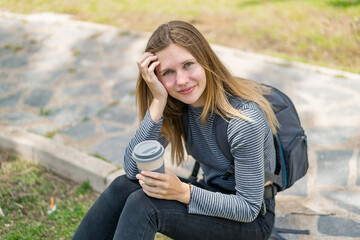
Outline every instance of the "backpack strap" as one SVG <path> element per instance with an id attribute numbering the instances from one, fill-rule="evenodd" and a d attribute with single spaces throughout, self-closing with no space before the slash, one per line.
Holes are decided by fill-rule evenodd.
<path id="1" fill-rule="evenodd" d="M 220 149 L 223 154 L 229 159 L 233 159 L 233 155 L 231 153 L 230 148 L 230 144 L 228 143 L 227 136 L 227 130 L 229 122 L 229 120 L 228 119 L 224 119 L 218 115 L 215 115 L 214 125 L 214 129 L 216 140 L 217 145 Z"/>
<path id="2" fill-rule="evenodd" d="M 197 161 L 196 160 L 191 174 L 189 178 L 189 179 L 195 181 L 196 183 L 197 179 L 197 176 L 199 172 L 200 168 L 200 163 Z"/>
<path id="3" fill-rule="evenodd" d="M 185 111 L 183 115 L 181 116 L 182 120 L 181 123 L 182 121 L 183 131 L 184 131 L 185 139 L 187 139 L 188 134 L 187 130 L 188 132 L 188 111 Z M 187 144 L 185 144 L 185 147 L 188 154 L 189 152 Z"/>
<path id="4" fill-rule="evenodd" d="M 215 115 L 214 126 L 214 130 L 217 144 L 221 151 L 228 159 L 232 159 L 233 162 L 233 156 L 230 150 L 230 145 L 227 139 L 227 130 L 230 119 L 225 119 L 219 116 L 220 115 Z M 241 105 L 245 103 L 243 99 L 237 98 L 230 98 L 228 99 L 233 108 L 239 109 Z M 232 171 L 233 173 L 233 169 L 232 167 Z"/>
<path id="5" fill-rule="evenodd" d="M 188 111 L 184 111 L 186 112 L 182 115 L 182 124 L 185 137 L 186 139 L 188 135 L 188 114 L 189 116 Z M 200 169 L 200 163 L 197 161 L 196 160 L 191 174 L 189 178 L 190 180 L 196 182 L 197 180 L 197 176 Z M 188 147 L 186 143 L 185 146 L 187 153 L 189 153 Z"/>

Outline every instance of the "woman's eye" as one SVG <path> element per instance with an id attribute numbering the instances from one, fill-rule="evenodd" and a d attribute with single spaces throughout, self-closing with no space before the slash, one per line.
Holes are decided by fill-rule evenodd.
<path id="1" fill-rule="evenodd" d="M 191 62 L 186 63 L 185 66 L 184 64 L 185 68 L 189 67 L 194 63 Z"/>
<path id="2" fill-rule="evenodd" d="M 163 73 L 163 76 L 169 75 L 172 71 L 170 70 L 166 71 Z"/>

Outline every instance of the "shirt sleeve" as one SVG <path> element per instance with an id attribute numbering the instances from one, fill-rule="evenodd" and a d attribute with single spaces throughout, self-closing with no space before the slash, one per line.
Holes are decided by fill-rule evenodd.
<path id="1" fill-rule="evenodd" d="M 191 200 L 188 211 L 189 213 L 206 215 L 220 217 L 243 222 L 250 222 L 254 220 L 259 213 L 263 199 L 264 189 L 264 140 L 268 126 L 266 118 L 261 110 L 256 107 L 242 108 L 242 113 L 253 121 L 238 119 L 231 119 L 228 126 L 227 133 L 230 146 L 231 152 L 234 157 L 235 184 L 236 194 L 225 194 L 217 192 L 213 192 L 194 186 Z"/>
<path id="2" fill-rule="evenodd" d="M 159 141 L 159 135 L 163 120 L 162 117 L 157 123 L 152 120 L 148 109 L 141 123 L 139 128 L 136 132 L 134 137 L 130 140 L 129 145 L 125 148 L 124 161 L 123 166 L 127 177 L 132 180 L 136 180 L 136 174 L 138 174 L 139 170 L 137 167 L 136 163 L 132 158 L 132 153 L 135 146 L 139 143 L 146 140 L 157 140 L 163 144 L 164 141 Z"/>

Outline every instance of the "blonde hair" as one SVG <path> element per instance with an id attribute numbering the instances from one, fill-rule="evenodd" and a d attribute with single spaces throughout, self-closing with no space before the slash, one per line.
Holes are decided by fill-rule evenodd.
<path id="1" fill-rule="evenodd" d="M 228 100 L 229 97 L 237 97 L 254 102 L 260 106 L 264 111 L 270 124 L 272 132 L 275 134 L 279 124 L 270 104 L 263 95 L 269 94 L 270 90 L 266 87 L 253 81 L 232 76 L 228 70 L 212 50 L 209 44 L 203 36 L 195 27 L 188 23 L 181 21 L 172 21 L 158 27 L 154 32 L 148 41 L 145 51 L 155 53 L 166 48 L 171 44 L 176 44 L 188 50 L 201 65 L 205 69 L 206 77 L 206 86 L 204 91 L 206 100 L 201 116 L 202 123 L 205 124 L 210 114 L 217 114 L 225 119 L 234 118 L 241 118 L 249 121 L 239 110 L 232 107 Z M 183 142 L 186 144 L 182 122 L 182 116 L 187 109 L 187 105 L 169 95 L 163 116 L 163 124 L 161 130 L 161 135 L 165 137 L 167 143 L 171 143 L 171 154 L 172 160 L 176 159 L 176 163 L 179 164 L 183 161 L 185 156 Z M 140 73 L 139 75 L 136 88 L 136 98 L 139 111 L 139 117 L 140 121 L 144 118 L 145 114 L 153 99 L 151 92 Z"/>

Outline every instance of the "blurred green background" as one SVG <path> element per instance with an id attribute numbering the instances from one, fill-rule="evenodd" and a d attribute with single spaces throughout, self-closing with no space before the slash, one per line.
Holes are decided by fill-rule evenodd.
<path id="1" fill-rule="evenodd" d="M 113 25 L 128 30 L 152 31 L 160 24 L 167 21 L 177 19 L 189 21 L 201 30 L 210 42 L 245 50 L 284 58 L 353 72 L 360 73 L 360 0 L 255 0 L 251 1 L 245 0 L 157 0 L 23 0 L 1 0 L 0 5 L 0 11 L 7 11 L 26 14 L 42 12 L 53 12 L 72 15 L 75 19 Z"/>

